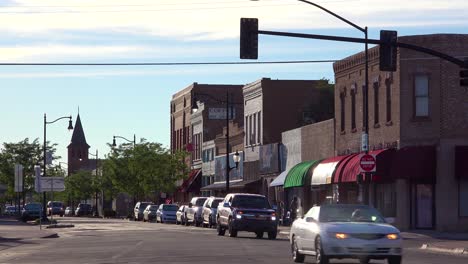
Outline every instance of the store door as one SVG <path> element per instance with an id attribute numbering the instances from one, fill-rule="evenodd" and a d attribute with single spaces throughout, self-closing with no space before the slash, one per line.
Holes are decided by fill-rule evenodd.
<path id="1" fill-rule="evenodd" d="M 413 197 L 412 202 L 413 206 L 412 215 L 414 227 L 418 229 L 432 229 L 434 226 L 434 206 L 433 185 L 429 184 L 414 184 L 413 187 Z"/>

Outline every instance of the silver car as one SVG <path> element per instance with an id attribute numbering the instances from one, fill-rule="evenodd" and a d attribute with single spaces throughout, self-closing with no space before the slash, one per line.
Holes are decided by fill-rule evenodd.
<path id="1" fill-rule="evenodd" d="M 186 221 L 185 212 L 186 214 L 186 209 L 188 209 L 188 206 L 186 205 L 181 205 L 177 211 L 176 214 L 176 224 L 187 225 L 189 224 Z"/>
<path id="2" fill-rule="evenodd" d="M 202 213 L 203 205 L 207 199 L 207 197 L 194 197 L 189 204 L 188 208 L 186 211 L 186 221 L 196 226 L 200 226 L 202 223 L 202 216 L 201 218 Z"/>
<path id="3" fill-rule="evenodd" d="M 176 221 L 176 213 L 178 209 L 178 205 L 174 204 L 161 204 L 157 210 L 156 213 L 156 220 L 157 224 L 158 222 L 162 223 L 171 222 L 175 223 Z"/>
<path id="4" fill-rule="evenodd" d="M 203 206 L 202 213 L 202 225 L 210 228 L 216 226 L 216 222 L 217 208 L 220 202 L 221 202 L 225 199 L 221 197 L 209 197 L 205 202 Z"/>
<path id="5" fill-rule="evenodd" d="M 402 241 L 399 230 L 386 222 L 379 212 L 375 209 L 366 205 L 336 204 L 331 205 L 315 206 L 309 210 L 305 217 L 294 221 L 290 231 L 290 240 L 293 260 L 296 262 L 304 262 L 305 255 L 310 255 L 314 257 L 317 264 L 328 264 L 330 259 L 335 258 L 339 259 L 346 258 L 352 258 L 359 259 L 361 264 L 368 263 L 370 259 L 387 259 L 389 264 L 400 264 L 402 259 Z"/>

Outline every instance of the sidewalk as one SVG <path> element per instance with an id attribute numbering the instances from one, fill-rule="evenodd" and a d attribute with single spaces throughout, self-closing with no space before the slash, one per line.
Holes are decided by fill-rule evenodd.
<path id="1" fill-rule="evenodd" d="M 415 242 L 421 250 L 454 254 L 460 254 L 468 256 L 468 233 L 454 233 L 440 232 L 429 230 L 409 230 L 411 231 L 401 232 L 403 240 Z M 279 234 L 285 237 L 289 237 L 290 227 L 286 226 L 279 226 Z"/>
<path id="2" fill-rule="evenodd" d="M 50 230 L 51 229 L 46 229 L 46 226 L 42 226 L 42 230 L 41 231 L 39 225 L 32 225 L 24 223 L 13 218 L 8 218 L 0 217 L 0 241 L 15 240 L 24 240 L 42 238 L 51 238 L 58 237 L 57 233 Z"/>

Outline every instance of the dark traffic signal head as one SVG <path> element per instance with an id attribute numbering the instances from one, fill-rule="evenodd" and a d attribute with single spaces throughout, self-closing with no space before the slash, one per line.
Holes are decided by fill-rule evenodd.
<path id="1" fill-rule="evenodd" d="M 380 39 L 383 43 L 379 46 L 380 67 L 380 71 L 392 71 L 392 72 L 396 71 L 397 61 L 397 49 L 396 45 L 397 41 L 397 31 L 380 30 Z"/>
<path id="2" fill-rule="evenodd" d="M 460 70 L 460 86 L 467 86 L 468 88 L 468 69 L 464 69 Z"/>
<path id="3" fill-rule="evenodd" d="M 258 18 L 241 18 L 240 25 L 240 59 L 258 59 Z"/>

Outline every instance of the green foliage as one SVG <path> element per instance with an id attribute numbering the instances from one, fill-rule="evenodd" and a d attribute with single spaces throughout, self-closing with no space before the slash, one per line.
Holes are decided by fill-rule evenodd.
<path id="1" fill-rule="evenodd" d="M 14 188 L 14 165 L 19 164 L 23 165 L 24 169 L 23 173 L 24 177 L 24 190 L 26 194 L 34 192 L 34 166 L 38 164 L 42 164 L 43 158 L 43 147 L 37 138 L 31 142 L 30 142 L 28 138 L 16 143 L 4 143 L 0 153 L 0 183 L 5 184 L 8 189 L 5 196 L 5 200 L 10 200 L 15 197 Z M 47 151 L 51 151 L 54 155 L 56 144 L 51 145 L 47 141 L 46 147 Z M 61 157 L 53 155 L 54 160 Z"/>
<path id="2" fill-rule="evenodd" d="M 96 189 L 95 185 L 93 183 L 95 176 L 89 171 L 79 171 L 79 172 L 72 174 L 65 178 L 65 183 L 66 193 L 70 199 L 77 201 L 82 200 L 88 199 L 90 197 L 95 193 Z"/>
<path id="3" fill-rule="evenodd" d="M 321 81 L 316 87 L 319 91 L 319 97 L 317 101 L 319 103 L 312 104 L 307 108 L 310 114 L 310 118 L 311 118 L 316 122 L 320 122 L 334 117 L 334 84 L 329 83 L 329 80 L 325 79 L 321 79 Z"/>
<path id="4" fill-rule="evenodd" d="M 120 192 L 124 192 L 136 197 L 142 198 L 156 192 L 174 192 L 176 181 L 184 178 L 188 173 L 188 169 L 183 161 L 188 154 L 181 152 L 172 154 L 159 143 L 144 142 L 144 141 L 134 146 L 129 144 L 124 144 L 114 148 L 103 165 L 103 184 L 107 186 L 111 185 L 112 189 L 103 188 L 108 192 L 113 193 Z"/>

